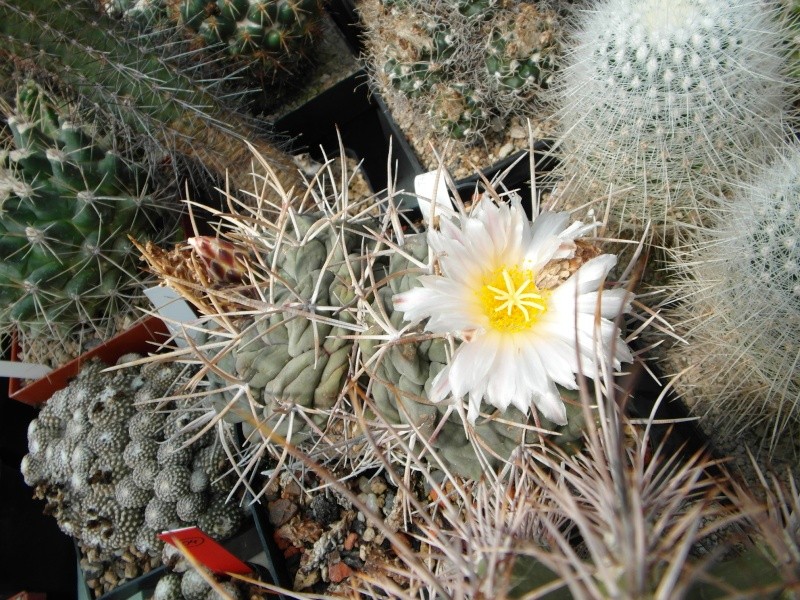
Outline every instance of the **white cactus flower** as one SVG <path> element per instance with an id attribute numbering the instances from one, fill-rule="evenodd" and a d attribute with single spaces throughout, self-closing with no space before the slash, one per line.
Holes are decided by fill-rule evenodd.
<path id="1" fill-rule="evenodd" d="M 440 230 L 429 229 L 428 240 L 437 267 L 436 274 L 420 276 L 420 286 L 393 297 L 395 308 L 404 312 L 405 321 L 427 320 L 426 331 L 454 335 L 462 340 L 451 361 L 434 382 L 430 400 L 469 398 L 468 421 L 475 423 L 482 400 L 504 411 L 512 404 L 524 413 L 535 407 L 549 420 L 560 425 L 566 424 L 566 410 L 555 384 L 576 390 L 575 374 L 580 371 L 593 378 L 599 371 L 596 340 L 604 352 L 612 351 L 615 368 L 633 359 L 612 320 L 630 308 L 631 295 L 625 289 L 598 290 L 617 258 L 612 255 L 599 255 L 587 261 L 565 281 L 549 288 L 544 276 L 550 262 L 573 257 L 577 239 L 593 227 L 577 222 L 570 225 L 567 213 L 542 212 L 530 223 L 518 201 L 499 206 L 484 198 L 467 217 L 440 218 Z M 599 303 L 600 321 L 596 330 L 595 313 Z"/>

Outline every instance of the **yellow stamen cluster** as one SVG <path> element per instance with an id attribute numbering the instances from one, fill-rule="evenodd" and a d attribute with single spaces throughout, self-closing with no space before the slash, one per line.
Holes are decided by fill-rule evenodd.
<path id="1" fill-rule="evenodd" d="M 479 300 L 484 314 L 488 317 L 491 327 L 506 334 L 530 329 L 547 309 L 543 293 L 539 291 L 534 282 L 534 272 L 516 267 L 503 267 L 492 272 L 484 277 L 482 286 L 478 291 Z"/>

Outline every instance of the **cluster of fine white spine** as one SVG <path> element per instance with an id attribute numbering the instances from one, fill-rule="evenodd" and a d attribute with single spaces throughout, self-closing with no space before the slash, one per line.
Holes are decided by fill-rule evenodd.
<path id="1" fill-rule="evenodd" d="M 797 422 L 800 411 L 800 221 L 800 146 L 790 146 L 750 183 L 742 184 L 709 228 L 698 233 L 687 251 L 674 253 L 678 278 L 675 293 L 680 301 L 670 316 L 688 343 L 674 346 L 670 360 L 676 369 L 691 366 L 677 381 L 683 396 L 699 414 L 709 415 L 716 437 L 739 436 L 741 427 L 762 423 L 773 446 L 786 429 Z"/>
<path id="2" fill-rule="evenodd" d="M 641 232 L 648 220 L 667 238 L 683 225 L 703 223 L 710 198 L 717 198 L 731 180 L 744 179 L 781 139 L 793 88 L 789 73 L 787 34 L 775 11 L 755 0 L 602 0 L 590 11 L 583 12 L 555 95 L 560 108 L 560 155 L 564 158 L 562 193 L 578 204 L 590 199 L 609 200 L 611 217 L 619 228 Z"/>

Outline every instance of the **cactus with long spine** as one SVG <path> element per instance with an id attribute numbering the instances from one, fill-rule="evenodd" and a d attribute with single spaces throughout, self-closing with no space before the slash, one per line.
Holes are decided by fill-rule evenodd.
<path id="1" fill-rule="evenodd" d="M 675 343 L 667 357 L 674 373 L 690 368 L 676 379 L 676 386 L 708 431 L 713 431 L 718 444 L 732 448 L 739 446 L 743 428 L 760 431 L 770 452 L 783 445 L 785 439 L 794 437 L 800 418 L 800 371 L 797 367 L 800 357 L 800 178 L 800 149 L 794 144 L 786 148 L 751 181 L 740 184 L 708 228 L 697 233 L 687 248 L 674 251 L 671 266 L 675 270 L 674 295 L 677 301 L 668 316 L 686 343 Z M 794 446 L 782 457 L 794 466 Z"/>
<path id="2" fill-rule="evenodd" d="M 81 122 L 82 116 L 30 81 L 20 86 L 14 108 L 0 100 L 0 108 L 12 137 L 0 155 L 0 245 L 3 262 L 0 273 L 0 330 L 14 328 L 24 341 L 37 337 L 62 342 L 89 330 L 107 336 L 120 316 L 138 317 L 132 306 L 141 295 L 142 280 L 134 253 L 125 233 L 164 243 L 176 232 L 177 206 L 169 207 L 170 185 L 159 181 L 158 174 L 148 171 L 129 150 L 115 141 L 113 128 L 104 132 L 97 121 L 90 127 Z M 40 356 L 28 356 L 34 360 L 45 360 Z"/>
<path id="3" fill-rule="evenodd" d="M 488 409 L 492 416 L 471 427 L 471 440 L 458 413 L 429 402 L 430 385 L 449 358 L 445 339 L 420 339 L 421 331 L 402 326 L 402 315 L 390 299 L 414 285 L 425 271 L 420 265 L 429 254 L 423 237 L 396 234 L 389 219 L 371 216 L 341 193 L 327 201 L 297 212 L 295 199 L 286 196 L 282 210 L 272 217 L 270 207 L 247 209 L 244 214 L 225 216 L 227 239 L 216 241 L 193 240 L 193 265 L 204 270 L 198 281 L 217 282 L 201 287 L 209 299 L 200 301 L 191 293 L 185 296 L 206 314 L 209 330 L 190 347 L 177 353 L 191 363 L 205 363 L 208 382 L 197 390 L 205 407 L 211 403 L 224 418 L 245 421 L 248 440 L 279 453 L 284 438 L 303 448 L 320 448 L 332 461 L 354 443 L 341 440 L 359 437 L 351 398 L 366 391 L 366 418 L 379 429 L 388 425 L 401 428 L 413 437 L 421 434 L 439 453 L 448 468 L 465 476 L 478 477 L 487 462 L 496 468 L 526 440 L 530 411 Z M 556 261 L 540 274 L 556 285 L 597 254 L 595 247 L 578 245 L 576 255 L 567 261 Z M 568 445 L 580 434 L 582 419 L 572 414 L 559 440 Z M 487 458 L 473 447 L 482 444 L 497 455 Z M 170 282 L 181 270 L 160 270 Z M 177 289 L 201 291 L 188 280 Z M 346 459 L 359 463 L 358 452 L 351 451 Z"/>
<path id="4" fill-rule="evenodd" d="M 235 187 L 244 187 L 249 183 L 250 161 L 247 143 L 255 146 L 269 167 L 278 173 L 281 184 L 288 187 L 298 184 L 300 180 L 291 158 L 268 142 L 253 123 L 216 97 L 212 90 L 197 83 L 178 69 L 154 47 L 146 35 L 137 36 L 107 16 L 97 13 L 89 0 L 0 0 L 0 57 L 5 63 L 5 69 L 15 64 L 37 76 L 50 77 L 84 99 L 88 106 L 102 107 L 128 128 L 139 142 L 150 145 L 162 159 L 176 153 L 187 155 L 219 178 L 227 172 Z"/>
<path id="5" fill-rule="evenodd" d="M 257 88 L 243 94 L 256 107 L 270 102 L 266 96 L 272 96 L 286 84 L 302 75 L 313 62 L 315 47 L 321 36 L 323 8 L 319 0 L 104 0 L 101 4 L 106 14 L 133 24 L 143 32 L 175 32 L 193 48 L 206 50 L 199 55 L 209 58 L 214 56 L 215 69 L 223 78 L 228 76 L 241 81 L 241 87 Z"/>

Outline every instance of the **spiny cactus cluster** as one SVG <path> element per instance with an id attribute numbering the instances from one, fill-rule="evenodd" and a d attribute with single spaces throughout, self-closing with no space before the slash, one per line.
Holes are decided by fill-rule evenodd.
<path id="1" fill-rule="evenodd" d="M 242 600 L 246 597 L 241 585 L 234 580 L 222 581 L 217 581 L 217 585 L 223 592 L 214 589 L 196 570 L 190 569 L 181 574 L 173 573 L 166 574 L 159 580 L 153 593 L 153 600 Z"/>
<path id="2" fill-rule="evenodd" d="M 417 284 L 430 269 L 429 250 L 423 236 L 399 232 L 388 218 L 370 216 L 361 205 L 349 205 L 345 194 L 297 211 L 292 207 L 297 202 L 287 197 L 281 210 L 272 214 L 270 207 L 244 208 L 241 214 L 225 215 L 225 243 L 192 243 L 195 252 L 224 248 L 210 272 L 225 274 L 228 284 L 203 286 L 210 300 L 198 304 L 206 309 L 219 297 L 221 312 L 206 318 L 208 329 L 191 347 L 177 352 L 190 362 L 214 366 L 204 370 L 209 384 L 198 391 L 227 419 L 244 420 L 245 436 L 258 447 L 263 444 L 280 454 L 283 437 L 303 448 L 333 448 L 327 458 L 338 461 L 343 454 L 357 464 L 361 450 L 368 451 L 362 440 L 359 451 L 354 397 L 362 398 L 366 417 L 378 429 L 395 426 L 412 438 L 424 437 L 451 470 L 477 478 L 487 462 L 496 467 L 517 448 L 524 436 L 531 410 L 481 408 L 496 417 L 482 419 L 468 435 L 459 412 L 430 403 L 430 388 L 440 370 L 448 363 L 452 348 L 442 336 L 433 336 L 403 323 L 403 313 L 394 306 L 393 297 Z M 559 285 L 599 251 L 581 241 L 568 259 L 550 261 L 539 272 L 544 290 Z M 572 418 L 561 440 L 568 443 L 580 428 L 581 418 Z M 494 457 L 478 457 L 472 445 L 484 443 Z M 199 254 L 191 260 L 197 265 L 208 259 Z M 188 281 L 176 289 L 196 288 Z"/>
<path id="3" fill-rule="evenodd" d="M 5 148 L 0 151 L 0 245 L 3 261 L 0 271 L 0 329 L 14 328 L 26 339 L 36 335 L 62 340 L 82 329 L 106 335 L 113 329 L 115 319 L 133 311 L 132 303 L 140 296 L 142 279 L 127 234 L 159 241 L 169 240 L 176 227 L 176 208 L 170 212 L 166 187 L 114 139 L 115 131 L 87 125 L 72 107 L 63 105 L 37 85 L 29 81 L 18 88 L 15 108 L 0 101 L 10 134 Z"/>
<path id="4" fill-rule="evenodd" d="M 541 107 L 540 92 L 550 86 L 559 61 L 561 36 L 558 14 L 544 3 L 439 0 L 435 2 L 412 0 L 393 2 L 369 0 L 358 6 L 367 30 L 367 44 L 373 83 L 392 105 L 410 105 L 414 120 L 424 119 L 425 127 L 434 128 L 441 139 L 453 138 L 476 144 L 489 131 L 503 129 L 512 115 L 529 115 Z M 398 95 L 406 98 L 396 103 Z"/>
<path id="5" fill-rule="evenodd" d="M 92 0 L 0 0 L 0 67 L 5 75 L 16 67 L 37 76 L 44 75 L 82 100 L 82 105 L 101 109 L 109 113 L 136 143 L 148 149 L 154 164 L 164 161 L 175 165 L 182 164 L 181 157 L 187 157 L 192 165 L 220 178 L 227 173 L 234 186 L 247 187 L 251 168 L 247 143 L 256 146 L 270 168 L 276 168 L 282 184 L 291 186 L 301 181 L 291 158 L 269 142 L 257 124 L 236 111 L 231 101 L 221 99 L 218 89 L 177 66 L 175 57 L 169 55 L 169 47 L 154 47 L 157 36 L 132 35 L 130 28 L 97 11 Z"/>
<path id="6" fill-rule="evenodd" d="M 352 359 L 353 341 L 346 336 L 353 331 L 355 318 L 348 306 L 356 300 L 351 278 L 361 279 L 367 231 L 354 223 L 337 223 L 318 214 L 297 214 L 284 224 L 281 238 L 268 243 L 271 248 L 262 256 L 263 264 L 271 265 L 273 281 L 267 293 L 269 303 L 283 309 L 273 310 L 241 321 L 238 326 L 242 336 L 223 364 L 233 367 L 230 373 L 240 380 L 248 382 L 249 391 L 260 410 L 259 419 L 280 435 L 299 440 L 299 432 L 309 430 L 301 418 L 288 418 L 293 409 L 309 409 L 309 416 L 318 427 L 325 424 L 328 412 L 340 398 Z M 313 314 L 317 307 L 329 307 L 330 319 L 315 319 Z M 242 419 L 251 413 L 229 412 L 231 417 Z M 228 403 L 224 398 L 218 401 L 220 408 Z"/>
<path id="7" fill-rule="evenodd" d="M 560 152 L 563 162 L 561 197 L 580 205 L 592 200 L 610 203 L 610 215 L 617 228 L 640 233 L 650 220 L 661 239 L 672 237 L 678 227 L 703 223 L 710 197 L 720 197 L 730 182 L 742 178 L 781 141 L 786 113 L 796 92 L 789 71 L 787 32 L 771 6 L 746 0 L 645 0 L 602 0 L 590 11 L 582 12 L 554 97 L 561 124 Z"/>
<path id="8" fill-rule="evenodd" d="M 284 81 L 289 77 L 297 77 L 312 60 L 315 45 L 321 34 L 322 3 L 318 0 L 170 0 L 105 0 L 102 5 L 107 14 L 133 23 L 147 32 L 177 26 L 180 33 L 191 41 L 192 45 L 206 48 L 209 60 L 215 53 L 223 52 L 226 56 L 227 70 L 241 78 L 243 68 L 254 79 L 267 86 Z"/>
<path id="9" fill-rule="evenodd" d="M 56 518 L 61 529 L 87 546 L 98 548 L 107 556 L 118 554 L 134 544 L 139 551 L 156 555 L 164 544 L 155 535 L 161 531 L 195 524 L 211 536 L 222 539 L 235 533 L 243 519 L 241 508 L 225 500 L 232 486 L 226 479 L 227 457 L 213 434 L 207 434 L 186 447 L 187 436 L 182 429 L 193 416 L 166 402 L 158 411 L 153 403 L 166 396 L 181 374 L 178 365 L 149 365 L 104 373 L 104 364 L 95 360 L 85 366 L 71 383 L 50 398 L 28 430 L 29 453 L 23 458 L 22 471 L 27 484 L 36 487 L 37 495 L 47 500 L 47 510 Z M 122 357 L 121 362 L 136 355 Z"/>
<path id="10" fill-rule="evenodd" d="M 800 360 L 800 149 L 795 145 L 787 148 L 752 181 L 741 184 L 707 229 L 698 233 L 687 251 L 673 253 L 678 277 L 675 293 L 678 302 L 670 316 L 686 343 L 675 343 L 669 358 L 675 372 L 692 367 L 675 380 L 679 390 L 696 413 L 707 417 L 706 426 L 720 443 L 737 441 L 743 426 L 753 427 L 761 423 L 771 448 L 796 427 L 800 413 L 800 370 L 797 365 Z"/>

